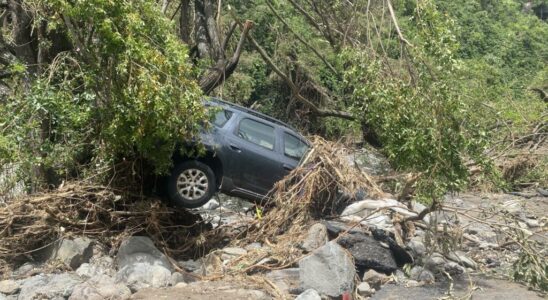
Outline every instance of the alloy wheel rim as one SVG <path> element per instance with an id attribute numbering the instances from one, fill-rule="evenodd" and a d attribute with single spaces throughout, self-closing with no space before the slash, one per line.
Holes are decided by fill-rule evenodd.
<path id="1" fill-rule="evenodd" d="M 205 173 L 198 169 L 187 169 L 181 173 L 178 177 L 177 182 L 177 189 L 180 195 L 184 198 L 192 201 L 196 201 L 202 197 L 207 193 L 209 184 L 208 179 Z"/>

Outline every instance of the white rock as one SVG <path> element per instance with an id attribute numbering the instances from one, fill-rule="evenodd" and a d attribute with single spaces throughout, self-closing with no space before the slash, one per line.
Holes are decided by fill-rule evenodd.
<path id="1" fill-rule="evenodd" d="M 213 210 L 219 207 L 220 205 L 218 201 L 214 199 L 211 199 L 201 207 L 202 209 L 209 210 Z"/>
<path id="2" fill-rule="evenodd" d="M 321 300 L 321 298 L 317 291 L 313 289 L 308 289 L 295 298 L 295 300 Z"/>
<path id="3" fill-rule="evenodd" d="M 374 294 L 375 293 L 375 289 L 372 289 L 368 283 L 366 282 L 361 282 L 357 287 L 357 291 L 359 295 L 366 297 L 368 297 Z"/>
<path id="4" fill-rule="evenodd" d="M 2 280 L 4 281 L 0 281 L 0 293 L 2 293 L 7 295 L 11 295 L 17 293 L 20 289 L 20 284 L 13 280 Z"/>

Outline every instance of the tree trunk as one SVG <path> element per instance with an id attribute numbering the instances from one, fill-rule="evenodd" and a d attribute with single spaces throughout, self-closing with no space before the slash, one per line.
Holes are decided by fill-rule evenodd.
<path id="1" fill-rule="evenodd" d="M 181 0 L 180 17 L 179 21 L 180 25 L 180 37 L 182 41 L 188 45 L 190 45 L 191 41 L 192 21 L 191 19 L 192 15 L 190 0 Z"/>

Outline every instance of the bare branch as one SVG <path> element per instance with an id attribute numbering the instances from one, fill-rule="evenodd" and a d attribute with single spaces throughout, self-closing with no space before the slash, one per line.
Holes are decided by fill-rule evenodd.
<path id="1" fill-rule="evenodd" d="M 257 50 L 263 59 L 273 70 L 278 76 L 284 80 L 286 84 L 290 87 L 296 99 L 308 107 L 316 114 L 319 116 L 327 117 L 328 116 L 336 117 L 349 120 L 355 120 L 355 117 L 351 114 L 347 112 L 329 109 L 321 109 L 312 102 L 306 98 L 301 95 L 299 89 L 285 73 L 279 69 L 266 52 L 250 34 L 248 33 L 247 38 Z"/>
<path id="2" fill-rule="evenodd" d="M 230 60 L 226 61 L 224 58 L 224 55 L 219 59 L 213 68 L 212 68 L 200 79 L 199 84 L 202 90 L 205 94 L 209 94 L 212 90 L 221 84 L 227 78 L 233 73 L 239 61 L 245 40 L 248 35 L 249 31 L 253 26 L 253 22 L 248 20 L 242 27 L 243 27 L 241 36 L 235 51 L 232 56 Z"/>
<path id="3" fill-rule="evenodd" d="M 267 0 L 266 3 L 267 5 L 274 14 L 287 28 L 297 39 L 314 53 L 334 74 L 339 75 L 337 71 L 326 59 L 326 58 L 322 55 L 299 35 L 293 31 L 293 30 L 289 25 L 278 13 L 274 8 L 270 2 L 271 1 Z"/>
<path id="4" fill-rule="evenodd" d="M 389 12 L 392 20 L 394 24 L 400 40 L 401 41 L 407 45 L 410 46 L 412 46 L 403 36 L 399 27 L 396 16 L 394 11 L 390 0 L 386 0 Z"/>

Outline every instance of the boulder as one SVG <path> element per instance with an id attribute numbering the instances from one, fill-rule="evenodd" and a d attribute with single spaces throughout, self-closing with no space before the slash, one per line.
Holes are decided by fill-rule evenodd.
<path id="1" fill-rule="evenodd" d="M 93 240 L 85 237 L 78 237 L 74 239 L 63 239 L 61 242 L 54 246 L 50 260 L 57 260 L 62 261 L 66 265 L 70 267 L 75 270 L 83 263 L 87 263 L 93 254 Z"/>
<path id="2" fill-rule="evenodd" d="M 20 289 L 20 285 L 14 280 L 2 280 L 4 281 L 0 281 L 0 293 L 8 295 L 11 295 L 17 293 Z"/>
<path id="3" fill-rule="evenodd" d="M 334 242 L 330 242 L 325 245 L 317 249 L 310 255 L 304 258 L 299 261 L 299 275 L 301 288 L 306 289 L 314 289 L 321 294 L 332 297 L 339 297 L 345 292 L 352 292 L 354 287 L 354 279 L 356 272 L 354 264 L 351 258 L 343 248 Z"/>
<path id="4" fill-rule="evenodd" d="M 286 294 L 288 294 L 299 286 L 300 271 L 299 268 L 287 268 L 289 269 L 274 270 L 266 274 L 266 278 L 270 280 L 279 290 Z"/>
<path id="5" fill-rule="evenodd" d="M 376 272 L 375 270 L 369 270 L 364 273 L 363 278 L 362 277 L 363 282 L 367 282 L 370 286 L 377 290 L 379 290 L 381 287 L 383 285 L 389 281 L 390 281 L 390 277 L 384 274 Z"/>
<path id="6" fill-rule="evenodd" d="M 105 275 L 99 275 L 75 286 L 69 300 L 103 300 L 101 299 L 120 300 L 129 299 L 131 296 L 131 291 L 126 285 L 119 283 L 115 283 L 112 277 Z"/>
<path id="7" fill-rule="evenodd" d="M 312 289 L 308 289 L 295 298 L 295 300 L 321 300 L 321 297 L 316 290 Z"/>
<path id="8" fill-rule="evenodd" d="M 143 236 L 132 236 L 121 243 L 116 258 L 116 262 L 118 270 L 136 263 L 141 263 L 148 264 L 152 266 L 160 266 L 172 272 L 172 265 L 166 256 L 159 250 L 155 246 L 150 238 Z"/>
<path id="9" fill-rule="evenodd" d="M 420 282 L 433 283 L 435 280 L 433 273 L 426 269 L 420 266 L 415 266 L 411 269 L 410 274 L 410 278 L 415 281 Z"/>
<path id="10" fill-rule="evenodd" d="M 21 289 L 17 300 L 53 299 L 66 299 L 72 294 L 74 287 L 83 281 L 76 275 L 69 273 L 38 275 L 25 279 L 21 285 Z"/>
<path id="11" fill-rule="evenodd" d="M 383 247 L 375 238 L 362 234 L 350 234 L 340 238 L 338 241 L 340 245 L 349 250 L 354 258 L 356 267 L 361 271 L 368 269 L 373 269 L 388 274 L 394 272 L 398 267 L 394 258 L 391 250 Z"/>
<path id="12" fill-rule="evenodd" d="M 171 272 L 170 270 L 160 265 L 152 265 L 146 262 L 139 262 L 124 266 L 121 270 L 119 270 L 115 277 L 115 282 L 125 284 L 134 292 L 144 288 L 154 287 L 155 288 L 166 287 L 172 284 Z"/>
<path id="13" fill-rule="evenodd" d="M 306 238 L 303 242 L 302 247 L 305 251 L 310 252 L 326 244 L 328 241 L 327 229 L 326 226 L 320 223 L 315 223 L 317 224 L 312 225 L 308 231 Z"/>

